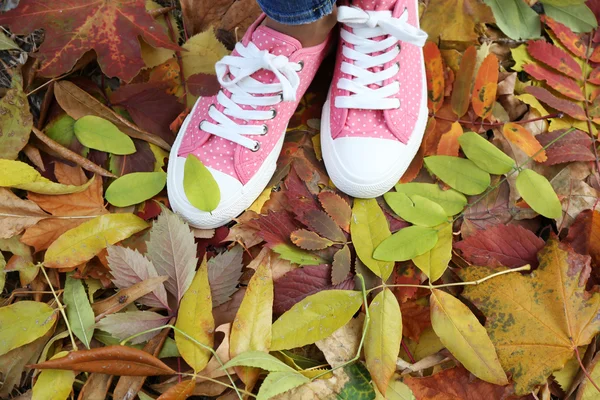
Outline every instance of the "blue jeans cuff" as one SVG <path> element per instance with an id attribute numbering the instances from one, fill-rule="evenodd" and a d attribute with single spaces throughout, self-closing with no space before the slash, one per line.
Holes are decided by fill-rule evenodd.
<path id="1" fill-rule="evenodd" d="M 256 0 L 260 7 L 267 16 L 277 22 L 288 25 L 296 25 L 307 24 L 318 20 L 323 17 L 332 13 L 335 2 L 335 0 L 300 0 L 292 1 L 270 0 Z"/>

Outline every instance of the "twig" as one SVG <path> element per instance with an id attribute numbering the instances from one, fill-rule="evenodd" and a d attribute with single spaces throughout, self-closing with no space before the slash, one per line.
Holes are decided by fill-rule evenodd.
<path id="1" fill-rule="evenodd" d="M 429 116 L 440 120 L 451 122 L 457 122 L 463 124 L 476 125 L 490 127 L 496 127 L 505 125 L 504 122 L 495 123 L 487 122 L 466 121 L 466 120 L 446 118 L 432 113 L 430 113 Z M 514 121 L 510 123 L 516 124 L 524 124 L 554 118 L 562 118 L 565 114 L 561 112 L 556 113 L 528 120 Z"/>
<path id="2" fill-rule="evenodd" d="M 579 351 L 576 345 L 574 345 L 574 349 L 576 357 L 578 361 L 582 371 L 590 382 L 596 389 L 599 393 L 600 392 L 600 388 L 598 386 L 594 381 L 586 369 L 581 359 Z"/>
<path id="3" fill-rule="evenodd" d="M 404 350 L 406 353 L 410 361 L 414 364 L 416 361 L 405 342 L 403 338 L 401 341 L 401 345 Z"/>

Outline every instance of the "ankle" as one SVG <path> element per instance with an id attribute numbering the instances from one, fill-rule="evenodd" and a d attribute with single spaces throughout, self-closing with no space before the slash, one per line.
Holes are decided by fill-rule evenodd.
<path id="1" fill-rule="evenodd" d="M 272 29 L 293 37 L 297 39 L 301 43 L 303 47 L 311 47 L 323 43 L 327 38 L 332 29 L 334 28 L 337 22 L 337 10 L 335 7 L 332 13 L 314 22 L 300 25 L 285 25 L 266 17 L 264 25 Z"/>

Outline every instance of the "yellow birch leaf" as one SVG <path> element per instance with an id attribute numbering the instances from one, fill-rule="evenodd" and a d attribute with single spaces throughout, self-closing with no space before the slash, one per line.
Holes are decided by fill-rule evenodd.
<path id="1" fill-rule="evenodd" d="M 49 268 L 68 268 L 76 266 L 92 258 L 109 245 L 119 242 L 144 229 L 148 228 L 149 224 L 134 214 L 126 213 L 121 214 L 107 214 L 96 217 L 66 232 L 50 245 L 45 254 L 44 265 Z"/>
<path id="2" fill-rule="evenodd" d="M 215 324 L 212 312 L 212 301 L 211 292 L 208 280 L 208 271 L 206 258 L 204 258 L 190 286 L 185 293 L 181 301 L 177 321 L 175 326 L 200 343 L 211 349 L 214 343 L 214 332 Z M 197 373 L 203 370 L 211 357 L 211 353 L 207 348 L 200 346 L 176 331 L 175 334 L 175 341 L 178 349 L 181 355 L 184 359 L 194 370 Z"/>
<path id="3" fill-rule="evenodd" d="M 273 298 L 273 285 L 270 262 L 260 264 L 250 281 L 239 309 L 233 322 L 230 337 L 230 348 L 229 352 L 231 359 L 247 351 L 261 351 L 268 352 L 271 344 L 271 333 Z M 236 367 L 237 374 L 247 387 L 252 387 L 260 375 L 260 370 L 254 368 Z"/>
<path id="4" fill-rule="evenodd" d="M 39 172 L 27 164 L 19 161 L 0 159 L 0 187 L 11 187 L 19 189 L 26 190 L 37 193 L 52 195 L 77 193 L 85 190 L 93 183 L 95 176 L 82 185 L 78 186 L 72 185 L 65 185 L 53 182 L 41 176 Z"/>
<path id="5" fill-rule="evenodd" d="M 600 293 L 591 294 L 585 291 L 589 265 L 589 257 L 574 253 L 570 248 L 551 238 L 538 255 L 540 266 L 528 276 L 515 273 L 502 275 L 465 289 L 463 295 L 486 316 L 486 327 L 497 350 L 500 361 L 505 370 L 513 376 L 516 394 L 524 395 L 546 381 L 550 374 L 563 368 L 574 355 L 576 347 L 587 345 L 600 331 Z M 471 281 L 479 279 L 499 271 L 499 268 L 479 267 L 469 267 L 460 272 L 461 278 Z"/>
<path id="6" fill-rule="evenodd" d="M 385 239 L 391 235 L 387 221 L 383 212 L 375 199 L 355 199 L 352 211 L 351 225 L 350 227 L 352 240 L 359 258 L 368 268 L 385 281 L 390 275 L 393 269 L 394 263 L 389 261 L 381 261 L 373 259 L 373 252 Z"/>
<path id="7" fill-rule="evenodd" d="M 438 227 L 438 240 L 434 248 L 430 250 L 426 253 L 416 257 L 412 260 L 419 269 L 428 276 L 431 282 L 438 280 L 443 275 L 449 264 L 452 254 L 452 224 L 445 224 Z"/>
<path id="8" fill-rule="evenodd" d="M 32 301 L 20 301 L 8 306 L 0 307 L 0 356 L 14 349 L 32 342 L 46 334 L 54 325 L 58 315 L 55 309 L 44 303 Z"/>
<path id="9" fill-rule="evenodd" d="M 466 305 L 451 295 L 438 289 L 433 289 L 430 301 L 432 327 L 444 345 L 464 366 L 468 370 L 482 380 L 499 385 L 507 385 L 508 381 L 500 363 L 493 345 L 485 329 Z"/>
<path id="10" fill-rule="evenodd" d="M 372 378 L 380 392 L 385 396 L 391 378 L 396 370 L 396 363 L 400 348 L 402 336 L 402 318 L 400 308 L 397 299 L 389 289 L 385 288 L 372 301 L 369 307 L 371 318 L 370 324 L 366 333 L 364 350 L 365 352 L 366 364 Z"/>
<path id="11" fill-rule="evenodd" d="M 33 387 L 32 394 L 32 400 L 66 400 L 70 395 L 74 381 L 75 381 L 76 373 L 70 370 L 49 370 L 43 370 L 38 377 Z M 66 351 L 62 351 L 51 358 L 52 360 L 64 357 L 69 353 Z"/>

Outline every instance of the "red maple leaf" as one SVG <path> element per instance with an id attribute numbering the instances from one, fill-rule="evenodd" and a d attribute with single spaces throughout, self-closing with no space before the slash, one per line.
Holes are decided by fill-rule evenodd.
<path id="1" fill-rule="evenodd" d="M 180 48 L 169 39 L 164 29 L 146 11 L 144 0 L 67 0 L 57 1 L 35 0 L 21 0 L 19 6 L 15 9 L 0 15 L 0 25 L 7 26 L 16 34 L 26 34 L 41 28 L 45 30 L 45 41 L 35 55 L 42 60 L 41 75 L 49 77 L 54 77 L 71 70 L 79 58 L 89 50 L 94 50 L 98 57 L 98 63 L 105 74 L 110 77 L 118 77 L 127 81 L 131 80 L 144 66 L 138 37 L 142 37 L 147 43 L 155 47 L 162 47 L 176 50 Z"/>

